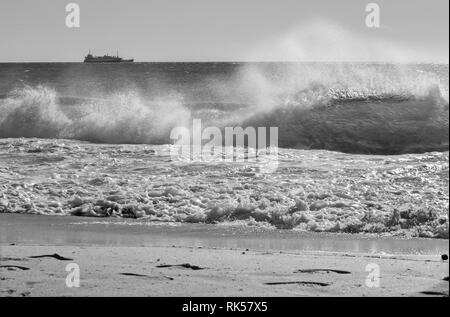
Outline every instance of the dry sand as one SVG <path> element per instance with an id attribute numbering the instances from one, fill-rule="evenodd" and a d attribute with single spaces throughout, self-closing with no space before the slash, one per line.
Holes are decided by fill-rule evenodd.
<path id="1" fill-rule="evenodd" d="M 145 230 L 146 243 L 129 245 L 132 241 L 122 232 L 108 224 L 107 241 L 91 235 L 93 231 L 102 232 L 102 225 L 93 224 L 81 226 L 69 225 L 79 218 L 71 217 L 4 215 L 0 217 L 1 222 L 0 269 L 0 296 L 434 296 L 449 296 L 449 283 L 443 279 L 449 275 L 448 261 L 442 261 L 439 254 L 384 254 L 380 252 L 346 252 L 278 250 L 269 247 L 250 249 L 224 247 L 214 247 L 214 242 L 202 247 L 187 238 L 186 227 L 164 230 L 149 226 L 141 226 L 127 234 L 137 238 Z M 70 288 L 66 286 L 66 266 L 71 263 L 79 264 L 80 271 L 80 288 Z M 368 287 L 365 282 L 369 274 L 366 270 L 367 264 L 378 264 L 380 271 L 380 287 Z M 76 230 L 87 239 L 70 244 L 70 236 L 62 233 Z M 448 244 L 446 240 L 417 240 L 439 248 Z M 221 233 L 224 241 L 237 241 L 241 238 Z M 46 257 L 33 258 L 33 256 L 50 255 L 55 253 L 69 260 Z M 51 238 L 53 242 L 32 234 L 33 230 Z M 165 240 L 161 239 L 157 232 L 169 232 Z M 192 242 L 171 244 L 177 236 L 183 241 Z M 205 229 L 205 241 L 214 241 Z M 336 234 L 336 241 L 347 241 Z M 148 243 L 154 234 L 155 243 Z M 193 267 L 176 266 L 188 263 Z M 432 247 L 427 253 L 436 253 Z M 21 234 L 21 230 L 31 234 Z"/>

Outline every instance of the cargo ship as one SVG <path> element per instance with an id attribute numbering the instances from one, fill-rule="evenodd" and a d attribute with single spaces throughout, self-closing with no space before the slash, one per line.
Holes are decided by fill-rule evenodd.
<path id="1" fill-rule="evenodd" d="M 112 56 L 107 54 L 103 56 L 94 56 L 89 52 L 87 56 L 85 57 L 84 62 L 85 63 L 130 63 L 134 62 L 134 59 L 124 59 L 120 57 L 119 58 L 118 52 L 116 56 Z"/>

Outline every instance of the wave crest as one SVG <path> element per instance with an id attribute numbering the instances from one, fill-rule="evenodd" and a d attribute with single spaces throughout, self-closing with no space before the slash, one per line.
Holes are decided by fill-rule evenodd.
<path id="1" fill-rule="evenodd" d="M 27 86 L 21 89 L 16 89 L 4 99 L 0 101 L 0 137 L 26 137 L 75 139 L 103 143 L 159 143 L 166 142 L 172 126 L 187 124 L 191 114 L 176 97 L 171 97 L 149 101 L 134 92 L 117 93 L 102 99 L 64 98 L 59 98 L 55 90 L 43 86 L 31 87 Z"/>
<path id="2" fill-rule="evenodd" d="M 430 73 L 417 73 L 389 66 L 378 69 L 374 66 L 334 65 L 289 65 L 288 67 L 264 72 L 254 66 L 247 67 L 232 81 L 209 86 L 215 96 L 214 87 L 222 93 L 227 86 L 232 90 L 228 94 L 238 97 L 232 102 L 219 101 L 196 103 L 184 103 L 182 96 L 172 95 L 162 98 L 147 98 L 133 90 L 118 92 L 99 98 L 82 98 L 57 95 L 55 90 L 45 86 L 25 87 L 13 91 L 0 101 L 0 137 L 27 137 L 75 139 L 103 143 L 161 144 L 170 142 L 170 129 L 179 126 L 192 126 L 191 118 L 201 118 L 205 124 L 223 128 L 227 126 L 279 127 L 279 146 L 289 148 L 322 149 L 353 153 L 390 154 L 448 150 L 449 127 L 448 98 L 448 84 Z"/>
<path id="3" fill-rule="evenodd" d="M 5 99 L 0 101 L 0 136 L 5 137 L 28 137 L 51 138 L 58 137 L 68 124 L 70 124 L 70 120 L 61 110 L 57 102 L 57 95 L 54 90 L 41 86 L 34 88 L 27 86 L 21 89 L 16 89 Z"/>

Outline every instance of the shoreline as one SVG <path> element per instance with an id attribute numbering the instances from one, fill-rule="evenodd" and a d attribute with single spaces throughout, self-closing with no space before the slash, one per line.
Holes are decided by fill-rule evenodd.
<path id="1" fill-rule="evenodd" d="M 168 246 L 179 245 L 185 247 L 196 247 L 234 249 L 251 249 L 259 251 L 316 252 L 347 253 L 347 252 L 388 255 L 429 255 L 436 256 L 449 253 L 448 239 L 420 238 L 415 237 L 409 238 L 402 236 L 379 236 L 375 235 L 300 231 L 233 225 L 195 224 L 184 223 L 150 222 L 129 218 L 100 218 L 60 215 L 37 215 L 0 213 L 0 243 L 44 245 L 99 246 Z"/>

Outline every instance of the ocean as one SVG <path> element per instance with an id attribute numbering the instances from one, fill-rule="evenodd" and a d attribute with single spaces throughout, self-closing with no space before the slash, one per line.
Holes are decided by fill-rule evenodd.
<path id="1" fill-rule="evenodd" d="M 212 223 L 219 225 L 286 229 L 291 230 L 448 238 L 448 214 L 449 66 L 436 64 L 326 63 L 137 63 L 115 64 L 49 63 L 11 63 L 0 65 L 0 212 L 13 213 L 135 218 L 154 223 Z M 195 118 L 201 118 L 204 125 L 223 129 L 228 126 L 277 127 L 279 151 L 277 170 L 266 174 L 259 166 L 246 162 L 232 164 L 224 162 L 175 162 L 170 155 L 170 131 L 177 126 L 190 127 Z"/>
<path id="2" fill-rule="evenodd" d="M 448 65 L 425 64 L 411 65 L 348 63 L 172 63 L 85 64 L 80 63 L 48 63 L 44 64 L 0 64 L 0 137 L 35 137 L 75 139 L 102 143 L 161 144 L 170 143 L 170 130 L 176 126 L 190 126 L 193 118 L 201 118 L 205 124 L 216 126 L 276 126 L 279 130 L 279 147 L 302 149 L 321 149 L 362 154 L 398 154 L 448 150 Z"/>

